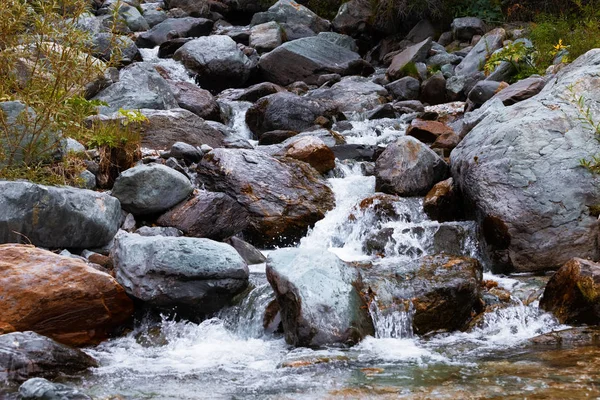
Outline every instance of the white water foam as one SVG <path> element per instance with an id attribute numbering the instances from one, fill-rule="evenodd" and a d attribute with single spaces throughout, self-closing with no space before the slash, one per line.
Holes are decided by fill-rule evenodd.
<path id="1" fill-rule="evenodd" d="M 158 57 L 158 52 L 159 46 L 151 49 L 145 48 L 139 49 L 144 61 L 158 66 L 164 69 L 172 80 L 177 81 L 181 81 L 193 83 L 195 84 L 193 77 L 181 63 L 171 58 L 167 58 L 163 59 Z"/>

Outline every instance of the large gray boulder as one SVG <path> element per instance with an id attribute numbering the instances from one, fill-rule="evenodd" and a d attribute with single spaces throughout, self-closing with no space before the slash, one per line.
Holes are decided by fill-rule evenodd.
<path id="1" fill-rule="evenodd" d="M 425 61 L 432 46 L 432 38 L 427 38 L 421 42 L 411 46 L 394 56 L 391 63 L 386 72 L 390 80 L 396 80 L 402 78 L 405 74 L 405 67 L 410 64 L 420 63 Z"/>
<path id="2" fill-rule="evenodd" d="M 140 62 L 128 66 L 121 70 L 119 81 L 111 85 L 96 95 L 94 99 L 106 102 L 109 106 L 103 106 L 99 108 L 101 114 L 110 114 L 116 112 L 120 109 L 140 109 L 144 108 L 166 110 L 178 107 L 178 104 L 171 91 L 168 84 L 165 79 L 161 77 L 151 64 L 144 62 Z"/>
<path id="3" fill-rule="evenodd" d="M 283 43 L 283 30 L 277 22 L 272 21 L 261 24 L 252 27 L 250 32 L 249 45 L 261 53 L 271 51 Z"/>
<path id="4" fill-rule="evenodd" d="M 275 292 L 280 311 L 285 338 L 288 343 L 297 346 L 319 346 L 338 343 L 353 344 L 361 340 L 364 336 L 373 334 L 373 328 L 370 316 L 355 286 L 359 277 L 355 269 L 346 264 L 335 255 L 327 251 L 315 251 L 311 249 L 287 248 L 277 250 L 269 254 L 266 268 L 267 278 Z"/>
<path id="5" fill-rule="evenodd" d="M 101 247 L 110 241 L 118 230 L 121 212 L 119 201 L 115 197 L 89 190 L 66 187 L 51 187 L 21 181 L 17 182 L 0 181 L 0 239 L 0 243 L 25 242 L 48 248 L 82 248 Z"/>
<path id="6" fill-rule="evenodd" d="M 292 0 L 279 0 L 266 11 L 254 14 L 252 18 L 251 24 L 256 25 L 263 24 L 272 21 L 293 25 L 301 25 L 306 26 L 316 33 L 330 30 L 330 23 L 316 14 L 306 7 Z"/>
<path id="7" fill-rule="evenodd" d="M 158 46 L 172 39 L 191 37 L 197 37 L 207 35 L 211 32 L 213 26 L 213 22 L 207 19 L 201 18 L 183 17 L 185 18 L 170 18 L 163 21 L 153 27 L 149 30 L 139 35 L 136 41 L 137 46 L 143 48 L 150 48 Z"/>
<path id="8" fill-rule="evenodd" d="M 215 149 L 204 156 L 197 169 L 198 180 L 211 190 L 227 193 L 246 208 L 250 216 L 250 223 L 243 233 L 246 240 L 259 247 L 293 243 L 300 239 L 313 224 L 324 217 L 324 214 L 334 206 L 334 197 L 331 190 L 316 170 L 303 162 L 287 158 L 280 160 L 261 152 L 241 149 Z"/>
<path id="9" fill-rule="evenodd" d="M 246 264 L 234 248 L 229 245 L 202 238 L 172 237 L 156 236 L 146 237 L 135 234 L 122 233 L 117 236 L 113 250 L 116 278 L 130 295 L 154 307 L 171 309 L 177 306 L 180 310 L 204 314 L 217 311 L 247 287 L 249 272 Z"/>
<path id="10" fill-rule="evenodd" d="M 482 70 L 488 57 L 494 52 L 503 47 L 503 42 L 506 36 L 506 32 L 501 28 L 497 28 L 484 35 L 481 39 L 470 51 L 461 62 L 457 66 L 455 70 L 455 75 L 470 75 L 478 71 Z"/>
<path id="11" fill-rule="evenodd" d="M 60 383 L 53 383 L 43 378 L 31 378 L 24 382 L 19 388 L 19 393 L 20 399 L 27 400 L 92 400 L 92 398 L 76 389 Z"/>
<path id="12" fill-rule="evenodd" d="M 124 210 L 136 215 L 152 214 L 165 211 L 182 201 L 193 192 L 193 187 L 189 179 L 181 173 L 173 169 L 160 164 L 138 165 L 125 171 L 116 180 L 111 194 L 119 199 Z"/>
<path id="13" fill-rule="evenodd" d="M 600 179 L 579 164 L 581 159 L 590 159 L 600 153 L 600 146 L 595 130 L 581 118 L 587 111 L 587 106 L 600 101 L 600 85 L 596 77 L 600 69 L 600 50 L 591 50 L 566 68 L 536 96 L 509 107 L 503 107 L 499 100 L 494 100 L 495 108 L 464 139 L 451 154 L 452 175 L 476 215 L 481 226 L 486 252 L 495 267 L 525 272 L 557 268 L 573 257 L 598 259 L 598 220 L 592 206 L 600 203 Z M 591 121 L 600 121 L 600 113 L 593 106 L 589 109 Z M 580 97 L 587 104 L 582 108 L 578 103 Z"/>
<path id="14" fill-rule="evenodd" d="M 383 103 L 387 102 L 388 91 L 382 86 L 373 82 L 367 78 L 356 76 L 349 76 L 336 83 L 329 88 L 322 88 L 310 92 L 306 97 L 310 99 L 318 100 L 321 104 L 325 105 L 330 109 L 334 109 L 340 112 L 351 114 L 355 112 L 363 112 L 371 110 Z"/>
<path id="15" fill-rule="evenodd" d="M 297 81 L 303 81 L 308 84 L 317 84 L 318 80 L 321 75 L 336 73 L 342 75 L 349 75 L 352 71 L 352 63 L 360 60 L 360 55 L 346 48 L 333 43 L 322 37 L 316 36 L 303 38 L 287 42 L 261 57 L 259 66 L 265 78 L 270 81 L 282 85 L 288 85 Z"/>
<path id="16" fill-rule="evenodd" d="M 455 18 L 451 25 L 452 32 L 455 40 L 465 41 L 469 42 L 476 35 L 483 35 L 485 32 L 485 26 L 484 22 L 480 19 L 475 17 L 463 17 L 459 18 Z"/>
<path id="17" fill-rule="evenodd" d="M 448 166 L 444 160 L 419 140 L 409 136 L 399 137 L 396 142 L 389 145 L 377 159 L 375 170 L 377 190 L 387 193 L 409 196 L 424 195 L 432 188 L 434 184 L 446 178 L 448 173 Z"/>
<path id="18" fill-rule="evenodd" d="M 59 343 L 49 338 L 30 331 L 16 332 L 0 335 L 0 383 L 23 382 L 32 377 L 54 378 L 63 373 L 69 374 L 80 373 L 89 368 L 98 366 L 95 360 L 82 351 Z"/>
<path id="19" fill-rule="evenodd" d="M 216 100 L 209 91 L 205 90 L 190 82 L 182 81 L 173 81 L 169 80 L 168 82 L 171 90 L 180 107 L 192 112 L 201 118 L 221 122 L 221 111 L 219 105 Z"/>
<path id="20" fill-rule="evenodd" d="M 239 49 L 235 41 L 226 35 L 214 35 L 195 39 L 186 43 L 174 53 L 173 58 L 182 62 L 187 69 L 195 73 L 197 82 L 204 88 L 209 90 L 220 91 L 227 88 L 242 86 L 248 79 L 250 75 L 252 64 L 251 60 Z"/>

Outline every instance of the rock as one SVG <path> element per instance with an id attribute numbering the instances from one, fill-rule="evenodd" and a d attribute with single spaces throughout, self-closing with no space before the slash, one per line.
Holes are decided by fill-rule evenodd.
<path id="1" fill-rule="evenodd" d="M 33 332 L 17 332 L 0 335 L 0 382 L 23 382 L 34 376 L 50 378 L 56 377 L 62 374 L 78 374 L 89 368 L 98 366 L 95 360 L 80 350 L 58 343 L 51 339 Z"/>
<path id="2" fill-rule="evenodd" d="M 183 11 L 187 14 L 194 17 L 206 17 L 210 16 L 210 4 L 208 1 L 198 0 L 167 0 L 165 2 L 168 8 L 171 9 L 177 8 Z"/>
<path id="3" fill-rule="evenodd" d="M 454 131 L 450 131 L 443 133 L 435 139 L 435 142 L 429 146 L 433 149 L 439 149 L 444 150 L 444 156 L 448 156 L 451 151 L 460 143 L 461 139 Z"/>
<path id="4" fill-rule="evenodd" d="M 298 160 L 302 161 L 307 163 L 320 173 L 323 174 L 335 168 L 335 156 L 333 152 L 322 140 L 317 137 L 311 136 L 305 136 L 303 137 L 295 138 L 291 139 L 290 143 L 282 150 L 280 154 Z"/>
<path id="5" fill-rule="evenodd" d="M 447 102 L 446 93 L 446 80 L 441 72 L 437 72 L 428 79 L 424 81 L 422 85 L 421 90 L 420 100 L 425 103 L 432 105 L 442 104 Z"/>
<path id="6" fill-rule="evenodd" d="M 237 46 L 235 42 L 227 35 L 212 35 L 205 37 L 197 38 L 186 43 L 174 53 L 173 58 L 182 62 L 187 69 L 195 73 L 197 82 L 203 87 L 212 91 L 220 91 L 226 88 L 242 86 L 249 78 L 251 69 L 251 61 Z"/>
<path id="7" fill-rule="evenodd" d="M 470 41 L 476 35 L 484 35 L 485 31 L 485 26 L 484 22 L 480 19 L 475 17 L 463 17 L 461 18 L 455 18 L 452 23 L 451 27 L 453 35 L 456 40 L 465 41 Z"/>
<path id="8" fill-rule="evenodd" d="M 147 22 L 137 8 L 125 3 L 123 3 L 118 6 L 118 15 L 125 23 L 129 29 L 133 32 L 139 32 L 146 31 L 150 28 Z"/>
<path id="9" fill-rule="evenodd" d="M 168 17 L 167 13 L 165 11 L 154 9 L 146 9 L 148 10 L 144 10 L 143 15 L 149 26 L 151 28 L 166 20 Z"/>
<path id="10" fill-rule="evenodd" d="M 218 103 L 209 91 L 200 88 L 192 83 L 183 81 L 168 81 L 169 87 L 175 98 L 179 107 L 192 112 L 201 118 L 220 122 L 222 121 L 220 108 Z"/>
<path id="11" fill-rule="evenodd" d="M 277 93 L 286 91 L 283 87 L 269 82 L 263 82 L 251 86 L 245 89 L 231 89 L 224 91 L 219 94 L 219 98 L 225 98 L 232 101 L 243 101 L 254 102 L 266 96 Z"/>
<path id="12" fill-rule="evenodd" d="M 375 161 L 378 150 L 377 146 L 360 144 L 343 144 L 332 147 L 332 151 L 337 159 L 342 160 L 351 159 L 359 161 Z"/>
<path id="13" fill-rule="evenodd" d="M 459 64 L 462 59 L 458 56 L 452 53 L 441 52 L 433 56 L 428 58 L 426 62 L 426 65 L 431 68 L 441 67 L 448 64 L 455 65 Z"/>
<path id="14" fill-rule="evenodd" d="M 178 159 L 182 159 L 189 163 L 196 163 L 202 159 L 203 152 L 198 148 L 183 142 L 174 143 L 169 152 L 169 157 L 173 157 Z"/>
<path id="15" fill-rule="evenodd" d="M 447 100 L 452 101 L 462 101 L 466 100 L 468 94 L 477 83 L 485 79 L 483 72 L 479 72 L 471 75 L 467 75 L 453 76 L 447 79 L 446 84 L 446 90 Z"/>
<path id="16" fill-rule="evenodd" d="M 147 237 L 150 236 L 158 236 L 175 237 L 179 237 L 183 236 L 183 232 L 176 228 L 168 227 L 155 227 L 143 226 L 133 232 L 139 235 Z"/>
<path id="17" fill-rule="evenodd" d="M 280 311 L 286 342 L 295 346 L 319 346 L 338 343 L 353 344 L 361 340 L 364 336 L 373 334 L 372 322 L 354 285 L 358 280 L 358 273 L 332 253 L 325 251 L 320 252 L 309 249 L 287 248 L 271 252 L 267 260 L 267 278 L 275 292 Z"/>
<path id="18" fill-rule="evenodd" d="M 506 34 L 503 28 L 497 28 L 485 34 L 482 38 L 465 57 L 456 68 L 455 71 L 456 75 L 469 75 L 481 70 L 487 59 L 493 52 L 501 48 Z"/>
<path id="19" fill-rule="evenodd" d="M 24 382 L 19 388 L 19 394 L 21 399 L 28 400 L 33 400 L 37 399 L 44 400 L 91 400 L 93 399 L 78 390 L 66 385 L 57 383 L 53 383 L 43 378 L 31 378 Z"/>
<path id="20" fill-rule="evenodd" d="M 398 80 L 406 75 L 405 69 L 407 65 L 411 63 L 414 64 L 420 62 L 424 62 L 427 57 L 432 45 L 432 41 L 430 37 L 421 42 L 407 48 L 400 53 L 393 57 L 391 63 L 386 72 L 386 73 L 390 80 Z"/>
<path id="21" fill-rule="evenodd" d="M 501 91 L 509 86 L 506 82 L 483 81 L 479 81 L 473 88 L 469 93 L 467 98 L 471 105 L 471 108 L 478 108 L 495 95 Z"/>
<path id="22" fill-rule="evenodd" d="M 392 104 L 388 103 L 376 107 L 376 108 L 368 112 L 366 116 L 366 119 L 370 120 L 388 118 L 396 118 L 396 112 Z"/>
<path id="23" fill-rule="evenodd" d="M 577 327 L 558 331 L 554 331 L 531 338 L 530 343 L 543 346 L 555 346 L 561 349 L 579 346 L 596 346 L 600 338 L 600 328 L 596 326 L 589 327 Z"/>
<path id="24" fill-rule="evenodd" d="M 546 79 L 538 76 L 531 76 L 531 77 L 521 80 L 505 88 L 494 96 L 501 100 L 505 106 L 508 106 L 527 99 L 536 95 L 543 89 L 547 81 Z"/>
<path id="25" fill-rule="evenodd" d="M 119 81 L 111 85 L 96 95 L 94 99 L 106 102 L 109 106 L 103 106 L 99 107 L 101 114 L 110 114 L 116 112 L 120 109 L 141 109 L 145 108 L 152 109 L 166 110 L 179 107 L 167 83 L 154 68 L 151 64 L 144 62 L 140 62 L 128 66 L 121 70 Z"/>
<path id="26" fill-rule="evenodd" d="M 0 181 L 0 243 L 27 241 L 38 246 L 53 248 L 82 248 L 101 247 L 110 241 L 118 231 L 120 216 L 120 204 L 116 198 L 102 193 L 68 187 L 50 187 L 22 181 Z"/>
<path id="27" fill-rule="evenodd" d="M 267 145 L 278 144 L 283 142 L 288 139 L 297 135 L 298 133 L 297 131 L 279 130 L 274 130 L 276 131 L 271 131 L 263 133 L 260 137 L 258 145 Z"/>
<path id="28" fill-rule="evenodd" d="M 232 246 L 233 246 L 247 264 L 252 265 L 266 263 L 266 257 L 258 250 L 250 244 L 234 236 L 230 238 L 225 242 Z"/>
<path id="29" fill-rule="evenodd" d="M 450 31 L 446 31 L 441 34 L 437 41 L 437 43 L 445 47 L 449 45 L 453 42 L 453 33 Z"/>
<path id="30" fill-rule="evenodd" d="M 168 40 L 164 42 L 159 46 L 158 55 L 159 58 L 172 58 L 175 52 L 186 43 L 194 39 L 186 36 L 186 38 L 177 38 Z"/>
<path id="31" fill-rule="evenodd" d="M 433 187 L 426 195 L 423 201 L 423 209 L 430 219 L 443 222 L 461 219 L 460 199 L 454 186 L 454 182 L 452 178 L 436 183 Z"/>
<path id="32" fill-rule="evenodd" d="M 320 32 L 317 36 L 324 39 L 329 41 L 335 44 L 346 48 L 351 51 L 356 52 L 360 51 L 354 39 L 350 36 L 342 34 L 335 32 Z"/>
<path id="33" fill-rule="evenodd" d="M 330 30 L 330 23 L 313 12 L 304 6 L 292 0 L 279 0 L 265 12 L 260 12 L 253 15 L 251 25 L 257 25 L 273 21 L 280 23 L 293 24 L 306 26 L 316 33 Z"/>
<path id="34" fill-rule="evenodd" d="M 434 184 L 446 178 L 448 171 L 448 166 L 441 158 L 425 145 L 413 137 L 405 136 L 400 138 L 386 148 L 376 161 L 376 186 L 378 191 L 406 196 L 425 195 Z"/>
<path id="35" fill-rule="evenodd" d="M 413 43 L 418 43 L 429 38 L 434 38 L 436 34 L 437 28 L 428 20 L 425 19 L 421 20 L 410 30 L 405 39 Z"/>
<path id="36" fill-rule="evenodd" d="M 462 328 L 469 320 L 473 311 L 479 306 L 480 290 L 483 269 L 477 259 L 441 254 L 433 256 L 427 256 L 408 265 L 381 265 L 362 272 L 363 278 L 359 284 L 362 296 L 370 305 L 371 310 L 376 309 L 374 319 L 385 318 L 394 312 L 414 312 L 412 319 L 412 330 L 419 335 L 440 330 L 452 331 Z M 372 297 L 376 294 L 376 304 Z"/>
<path id="37" fill-rule="evenodd" d="M 330 111 L 319 102 L 306 97 L 302 97 L 288 92 L 281 92 L 259 99 L 247 112 L 245 118 L 249 129 L 254 133 L 256 137 L 260 138 L 263 133 L 276 130 L 296 131 L 299 132 L 306 130 L 317 124 L 316 120 L 320 116 L 328 115 Z"/>
<path id="38" fill-rule="evenodd" d="M 373 82 L 367 78 L 355 76 L 344 77 L 340 82 L 336 83 L 330 88 L 324 88 L 315 90 L 306 96 L 307 98 L 319 101 L 319 103 L 326 105 L 328 109 L 334 109 L 339 112 L 350 114 L 357 112 L 364 112 L 372 109 L 387 101 L 388 92 L 384 87 Z"/>
<path id="39" fill-rule="evenodd" d="M 437 138 L 441 135 L 450 133 L 454 133 L 452 129 L 445 124 L 441 122 L 435 121 L 430 121 L 422 120 L 417 118 L 412 121 L 406 131 L 406 135 L 414 137 L 424 143 L 431 143 L 435 142 Z"/>
<path id="40" fill-rule="evenodd" d="M 259 63 L 259 67 L 266 80 L 282 85 L 288 85 L 297 81 L 303 81 L 308 84 L 316 84 L 320 75 L 335 73 L 342 75 L 348 75 L 351 71 L 352 63 L 360 59 L 358 54 L 321 37 L 316 36 L 303 38 L 287 42 L 261 57 Z"/>
<path id="41" fill-rule="evenodd" d="M 406 100 L 404 101 L 400 101 L 393 103 L 395 109 L 399 114 L 416 113 L 421 113 L 425 110 L 424 106 L 420 101 L 416 100 Z"/>
<path id="42" fill-rule="evenodd" d="M 356 36 L 361 33 L 366 32 L 371 29 L 371 25 L 374 15 L 374 11 L 372 6 L 368 0 L 351 0 L 341 5 L 335 18 L 333 19 L 332 24 L 335 31 L 352 36 Z"/>
<path id="43" fill-rule="evenodd" d="M 105 339 L 113 330 L 131 317 L 133 310 L 133 305 L 121 286 L 109 275 L 95 269 L 80 259 L 60 256 L 46 250 L 39 249 L 28 245 L 6 244 L 0 246 L 0 306 L 3 311 L 0 317 L 0 331 L 5 332 L 30 330 L 50 337 L 62 343 L 73 345 L 83 345 L 96 344 Z"/>
<path id="44" fill-rule="evenodd" d="M 407 100 L 415 100 L 419 98 L 420 90 L 420 84 L 419 80 L 412 77 L 404 77 L 397 80 L 386 85 L 385 87 L 388 91 L 395 99 L 400 101 Z"/>
<path id="45" fill-rule="evenodd" d="M 247 209 L 250 215 L 250 225 L 244 232 L 244 238 L 254 245 L 262 247 L 285 243 L 293 243 L 305 234 L 307 229 L 324 216 L 325 212 L 333 208 L 334 198 L 330 189 L 314 169 L 302 162 L 291 159 L 278 160 L 266 154 L 257 151 L 237 149 L 216 149 L 204 156 L 197 170 L 199 181 L 203 182 L 208 189 L 227 193 Z"/>
<path id="46" fill-rule="evenodd" d="M 116 180 L 111 194 L 119 199 L 123 209 L 135 215 L 141 215 L 157 213 L 165 211 L 182 201 L 193 192 L 193 186 L 186 176 L 168 167 L 158 164 L 136 166 L 125 171 Z"/>
<path id="47" fill-rule="evenodd" d="M 249 40 L 249 45 L 254 48 L 260 53 L 271 51 L 283 43 L 283 31 L 280 25 L 275 20 L 258 25 L 252 27 Z"/>
<path id="48" fill-rule="evenodd" d="M 249 271 L 246 264 L 234 249 L 229 245 L 202 238 L 172 237 L 144 237 L 133 234 L 122 234 L 116 238 L 113 253 L 115 264 L 116 279 L 122 284 L 129 295 L 154 307 L 171 309 L 176 307 L 183 312 L 187 311 L 204 314 L 214 312 L 226 305 L 234 296 L 245 290 L 248 284 Z"/>
<path id="49" fill-rule="evenodd" d="M 220 241 L 239 233 L 248 226 L 248 211 L 231 197 L 223 193 L 200 191 L 196 196 L 189 200 L 181 203 L 171 210 L 161 216 L 157 221 L 158 225 L 174 227 L 184 232 L 187 236 L 207 238 Z"/>
<path id="50" fill-rule="evenodd" d="M 551 278 L 545 288 L 543 296 L 540 302 L 540 308 L 553 313 L 562 324 L 577 325 L 585 324 L 590 325 L 600 325 L 600 264 L 591 261 L 578 258 L 573 258 L 563 265 Z"/>
<path id="51" fill-rule="evenodd" d="M 150 30 L 139 35 L 136 41 L 137 46 L 143 48 L 152 48 L 161 45 L 169 40 L 178 38 L 197 37 L 204 36 L 210 34 L 213 26 L 213 22 L 207 19 L 201 18 L 183 17 L 185 18 L 169 18 L 151 28 Z"/>
<path id="52" fill-rule="evenodd" d="M 92 37 L 92 56 L 93 56 L 103 61 L 118 61 L 118 65 L 128 65 L 133 62 L 142 61 L 142 57 L 137 46 L 135 44 L 129 37 L 114 35 L 111 33 L 98 33 Z M 119 49 L 117 56 L 117 60 L 113 60 L 113 53 L 115 48 Z"/>
<path id="53" fill-rule="evenodd" d="M 589 102 L 599 99 L 595 68 L 600 61 L 600 51 L 591 51 L 563 70 L 536 96 L 505 108 L 499 99 L 492 100 L 482 114 L 464 117 L 480 121 L 451 153 L 452 175 L 478 221 L 482 232 L 487 256 L 496 270 L 512 270 L 526 272 L 557 268 L 573 257 L 598 259 L 598 220 L 589 206 L 600 203 L 600 180 L 580 165 L 580 159 L 590 159 L 600 153 L 600 144 L 596 141 L 595 134 L 586 124 L 581 123 L 582 112 L 574 98 L 569 100 L 568 93 L 573 90 Z M 594 109 L 591 117 L 597 121 L 599 117 Z"/>

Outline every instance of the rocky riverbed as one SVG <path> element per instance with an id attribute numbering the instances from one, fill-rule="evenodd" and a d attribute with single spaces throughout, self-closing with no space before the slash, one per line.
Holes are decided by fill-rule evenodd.
<path id="1" fill-rule="evenodd" d="M 0 181 L 0 394 L 8 399 L 421 398 L 585 398 L 598 396 L 600 281 L 598 214 L 600 180 L 579 163 L 600 153 L 600 145 L 588 120 L 600 119 L 600 49 L 592 50 L 568 65 L 556 64 L 547 73 L 508 84 L 516 72 L 504 63 L 486 75 L 481 68 L 490 54 L 517 40 L 530 45 L 521 28 L 489 27 L 476 18 L 459 18 L 443 28 L 423 19 L 402 37 L 378 34 L 362 1 L 350 0 L 331 22 L 292 0 L 280 0 L 268 8 L 262 2 L 96 1 L 91 13 L 75 22 L 92 35 L 99 59 L 110 59 L 115 42 L 123 44 L 121 67 L 89 87 L 88 97 L 104 102 L 89 124 L 121 120 L 119 109 L 139 110 L 147 119 L 140 123 L 141 161 L 107 180 L 100 172 L 96 150 L 71 143 L 74 150 L 88 153 L 87 188 L 52 187 L 21 181 Z M 0 103 L 0 108 L 13 124 L 28 109 L 16 101 Z M 121 17 L 119 41 L 109 40 L 114 8 Z"/>

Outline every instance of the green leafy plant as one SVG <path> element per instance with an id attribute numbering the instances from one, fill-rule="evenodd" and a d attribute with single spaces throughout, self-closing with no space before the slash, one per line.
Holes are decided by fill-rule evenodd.
<path id="1" fill-rule="evenodd" d="M 514 42 L 493 53 L 484 64 L 484 72 L 488 75 L 504 62 L 510 63 L 516 72 L 513 77 L 513 81 L 525 78 L 537 72 L 536 66 L 534 62 L 535 52 L 534 48 L 528 45 L 524 42 Z"/>
<path id="2" fill-rule="evenodd" d="M 504 14 L 503 14 L 500 1 L 496 0 L 475 0 L 473 1 L 461 1 L 453 6 L 454 16 L 457 17 L 477 17 L 489 23 L 498 23 L 504 21 Z"/>

